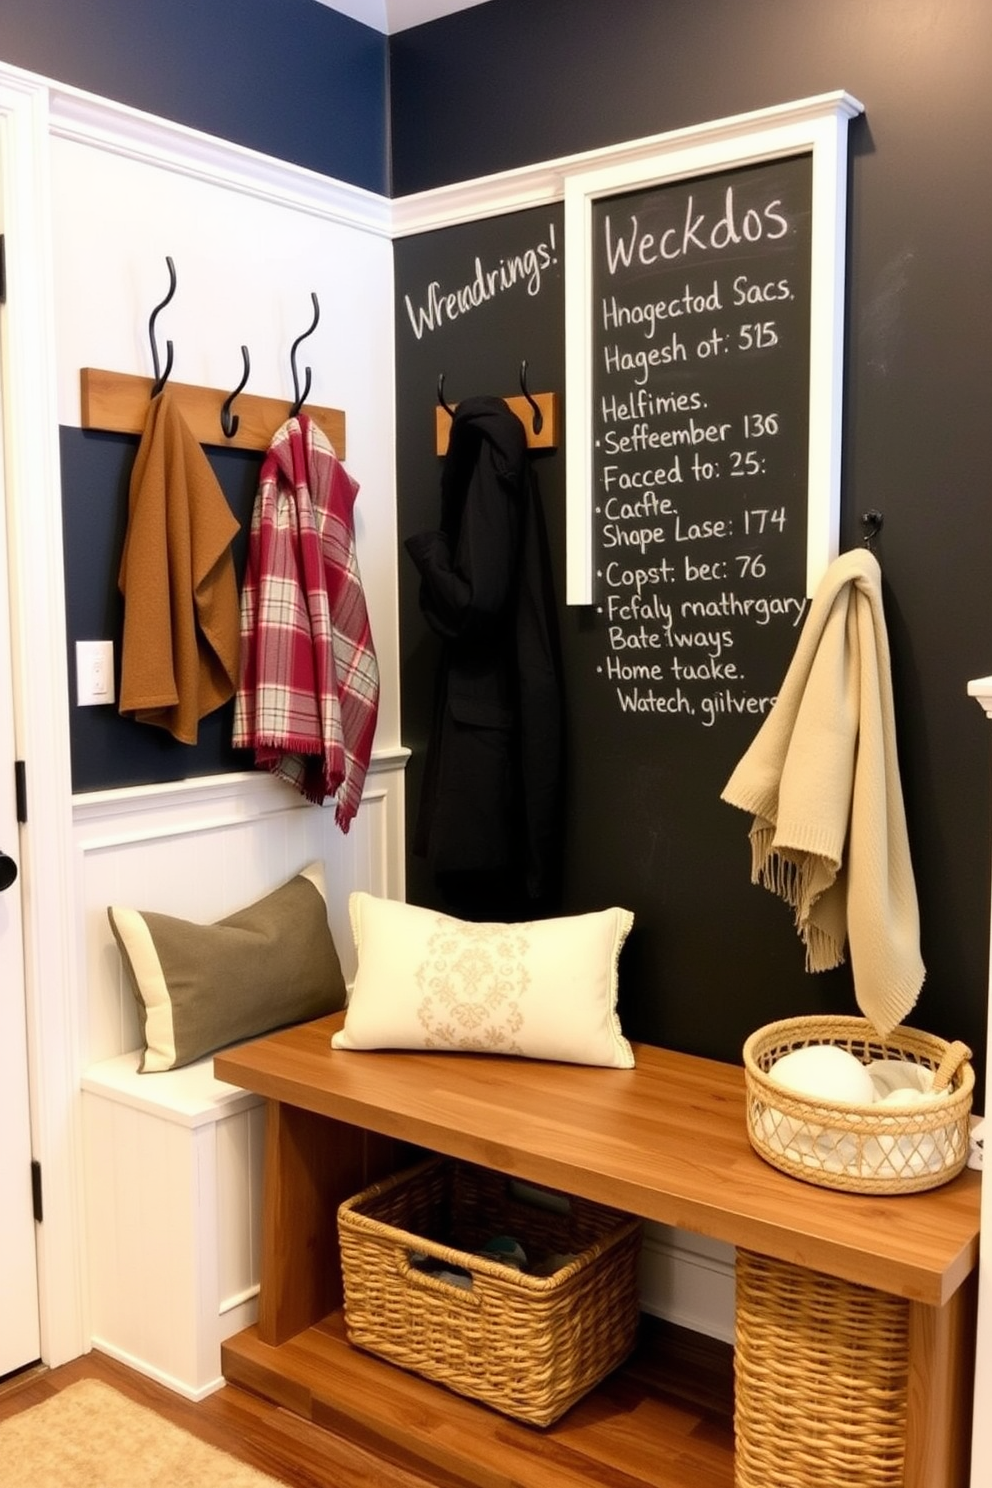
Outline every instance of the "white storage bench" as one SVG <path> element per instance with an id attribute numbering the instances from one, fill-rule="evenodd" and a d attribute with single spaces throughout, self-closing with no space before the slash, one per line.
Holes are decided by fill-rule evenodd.
<path id="1" fill-rule="evenodd" d="M 137 1050 L 92 1066 L 82 1076 L 90 1322 L 92 1346 L 191 1399 L 202 1398 L 221 1386 L 221 1342 L 255 1321 L 257 1313 L 264 1103 L 260 1097 L 214 1078 L 212 1057 L 175 1071 L 139 1074 Z"/>

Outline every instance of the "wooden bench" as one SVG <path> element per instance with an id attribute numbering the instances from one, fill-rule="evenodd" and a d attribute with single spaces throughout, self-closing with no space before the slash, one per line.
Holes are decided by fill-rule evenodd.
<path id="1" fill-rule="evenodd" d="M 268 1098 L 259 1323 L 223 1344 L 224 1376 L 311 1419 L 469 1484 L 547 1484 L 533 1449 L 533 1431 L 419 1380 L 401 1400 L 393 1383 L 400 1372 L 348 1349 L 338 1315 L 342 1298 L 336 1227 L 337 1203 L 406 1161 L 408 1143 L 576 1194 L 829 1277 L 902 1298 L 908 1309 L 908 1388 L 904 1488 L 967 1488 L 981 1177 L 970 1171 L 934 1192 L 884 1199 L 835 1193 L 783 1176 L 754 1154 L 746 1135 L 742 1068 L 638 1044 L 634 1071 L 605 1070 L 485 1056 L 331 1051 L 330 1037 L 342 1014 L 258 1040 L 214 1059 L 218 1077 Z M 666 1488 L 665 1464 L 657 1461 L 639 1481 Z M 551 1432 L 576 1431 L 568 1415 Z M 650 1458 L 649 1443 L 640 1443 L 640 1461 Z"/>

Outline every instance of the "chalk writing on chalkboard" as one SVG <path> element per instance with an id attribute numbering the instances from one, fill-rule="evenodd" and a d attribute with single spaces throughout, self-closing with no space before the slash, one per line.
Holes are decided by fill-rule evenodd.
<path id="1" fill-rule="evenodd" d="M 532 298 L 540 294 L 546 274 L 558 264 L 555 223 L 550 220 L 546 225 L 546 235 L 521 251 L 503 255 L 491 263 L 476 253 L 470 269 L 463 273 L 459 282 L 450 284 L 433 277 L 413 300 L 408 293 L 403 298 L 408 319 L 417 340 L 472 312 L 501 294 L 522 289 Z"/>
<path id="2" fill-rule="evenodd" d="M 761 677 L 769 628 L 798 627 L 805 610 L 809 417 L 812 156 L 805 154 L 606 198 L 592 205 L 591 354 L 594 603 L 604 622 L 600 671 L 623 713 L 683 715 L 708 728 L 743 713 L 759 719 L 773 703 L 775 679 Z"/>
<path id="3" fill-rule="evenodd" d="M 737 600 L 793 598 L 788 566 L 805 537 L 805 572 L 794 592 L 810 596 L 837 551 L 840 495 L 846 229 L 847 127 L 863 106 L 847 93 L 837 91 L 632 142 L 565 179 L 567 541 L 566 594 L 568 604 L 590 605 L 607 591 L 652 592 L 660 609 L 671 602 L 673 584 L 725 585 L 732 619 Z M 642 574 L 621 584 L 602 567 L 627 556 Z M 798 498 L 805 460 L 805 520 Z"/>

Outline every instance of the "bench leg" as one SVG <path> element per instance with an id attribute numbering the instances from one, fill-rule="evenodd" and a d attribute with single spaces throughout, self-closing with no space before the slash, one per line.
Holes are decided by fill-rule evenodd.
<path id="1" fill-rule="evenodd" d="M 394 1141 L 272 1099 L 267 1103 L 258 1333 L 261 1342 L 276 1346 L 323 1319 L 341 1303 L 342 1290 L 337 1229 L 338 1204 L 394 1169 L 397 1145 Z"/>

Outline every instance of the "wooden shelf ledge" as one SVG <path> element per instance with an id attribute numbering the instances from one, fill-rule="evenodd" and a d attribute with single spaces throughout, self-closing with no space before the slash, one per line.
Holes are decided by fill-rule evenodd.
<path id="1" fill-rule="evenodd" d="M 341 1313 L 337 1311 L 276 1349 L 261 1343 L 253 1327 L 222 1344 L 223 1370 L 228 1383 L 253 1391 L 325 1429 L 367 1444 L 378 1454 L 439 1483 L 504 1488 L 585 1488 L 608 1481 L 629 1488 L 683 1488 L 686 1484 L 733 1488 L 733 1407 L 732 1350 L 727 1346 L 643 1316 L 638 1347 L 630 1360 L 547 1429 L 523 1424 L 348 1345 Z"/>
<path id="2" fill-rule="evenodd" d="M 170 381 L 168 386 L 195 438 L 200 444 L 260 451 L 267 450 L 274 434 L 288 418 L 291 401 L 246 394 L 239 394 L 231 409 L 239 420 L 236 434 L 228 440 L 223 433 L 219 415 L 230 391 Z M 81 368 L 80 377 L 82 428 L 140 436 L 144 429 L 154 379 L 92 368 Z M 341 410 L 305 404 L 303 410 L 324 432 L 341 461 L 346 455 L 346 416 Z"/>
<path id="3" fill-rule="evenodd" d="M 527 448 L 538 450 L 552 450 L 557 448 L 559 442 L 558 415 L 558 395 L 552 392 L 532 394 L 532 398 L 541 412 L 543 422 L 539 434 L 533 429 L 534 413 L 526 398 L 522 396 L 512 396 L 504 400 L 525 426 L 527 437 Z M 444 407 L 437 405 L 435 411 L 436 433 L 436 453 L 441 457 L 447 452 L 451 422 L 451 417 Z M 457 404 L 450 406 L 457 408 Z"/>

